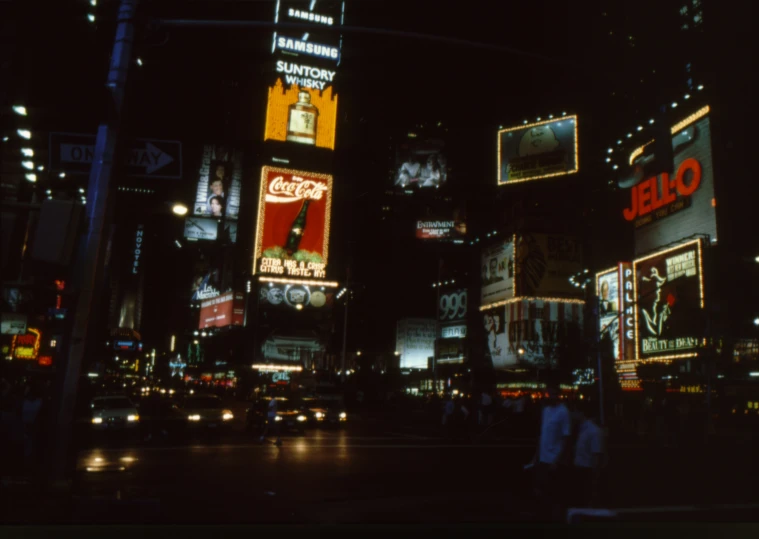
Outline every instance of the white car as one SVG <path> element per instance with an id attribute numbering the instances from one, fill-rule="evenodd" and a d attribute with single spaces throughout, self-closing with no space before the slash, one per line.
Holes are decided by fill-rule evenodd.
<path id="1" fill-rule="evenodd" d="M 92 400 L 91 407 L 92 415 L 91 422 L 94 429 L 112 429 L 131 428 L 139 425 L 139 415 L 136 407 L 126 396 L 105 396 L 101 397 L 96 397 Z"/>

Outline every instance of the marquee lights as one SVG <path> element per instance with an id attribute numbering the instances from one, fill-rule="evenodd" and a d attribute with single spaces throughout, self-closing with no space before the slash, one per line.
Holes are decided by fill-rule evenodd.
<path id="1" fill-rule="evenodd" d="M 267 277 L 260 276 L 258 281 L 285 284 L 294 284 L 306 286 L 315 286 L 331 288 L 336 288 L 340 286 L 337 282 L 325 281 L 317 281 L 305 280 L 291 279 Z"/>
<path id="2" fill-rule="evenodd" d="M 498 183 L 499 185 L 519 183 L 529 181 L 567 175 L 577 173 L 579 169 L 578 136 L 577 129 L 577 115 L 566 116 L 561 118 L 562 121 L 566 120 L 574 122 L 574 166 L 573 170 L 559 172 L 523 178 L 516 180 L 509 180 L 502 184 L 501 181 L 501 165 L 502 161 L 501 150 L 501 134 L 517 130 L 530 129 L 534 127 L 550 123 L 555 123 L 558 119 L 551 119 L 505 129 L 499 130 L 497 138 L 497 149 Z"/>
<path id="3" fill-rule="evenodd" d="M 538 301 L 571 304 L 576 304 L 585 305 L 585 300 L 563 298 L 543 297 L 519 296 L 481 306 L 479 311 L 484 311 L 490 309 L 506 305 L 523 301 Z"/>
<path id="4" fill-rule="evenodd" d="M 668 253 L 688 247 L 695 244 L 697 249 L 697 254 L 699 269 L 699 285 L 700 305 L 701 309 L 705 308 L 703 278 L 703 266 L 702 243 L 701 239 L 697 239 L 668 248 L 637 259 L 633 261 L 633 265 L 635 276 L 633 283 L 634 289 L 634 297 L 636 298 L 635 319 L 635 330 L 636 340 L 635 353 L 637 361 L 648 362 L 666 362 L 671 360 L 697 357 L 697 353 L 678 354 L 667 356 L 661 356 L 650 359 L 641 360 L 640 356 L 638 343 L 640 342 L 638 309 L 637 305 L 638 291 L 637 286 L 638 282 L 637 269 L 638 263 L 652 258 L 664 256 Z"/>
<path id="5" fill-rule="evenodd" d="M 694 113 L 674 125 L 671 129 L 671 134 L 674 135 L 683 129 L 707 115 L 710 111 L 710 107 L 706 105 Z M 653 140 L 648 142 L 632 151 L 630 155 L 629 162 L 632 166 L 633 160 L 643 153 L 645 147 L 654 142 Z M 649 123 L 653 123 L 652 119 Z"/>
<path id="6" fill-rule="evenodd" d="M 40 330 L 32 328 L 28 328 L 26 334 L 22 335 L 14 335 L 11 342 L 10 356 L 15 358 L 22 359 L 36 360 L 38 357 L 41 339 L 41 334 Z"/>
<path id="7" fill-rule="evenodd" d="M 283 365 L 267 364 L 253 364 L 252 367 L 255 370 L 263 370 L 286 371 L 302 371 L 304 367 L 300 366 Z"/>

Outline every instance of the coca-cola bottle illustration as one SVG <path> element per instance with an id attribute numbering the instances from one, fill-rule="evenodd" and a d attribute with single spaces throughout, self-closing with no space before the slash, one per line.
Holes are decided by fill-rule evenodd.
<path id="1" fill-rule="evenodd" d="M 311 200 L 306 198 L 298 214 L 292 224 L 289 232 L 285 246 L 285 250 L 288 256 L 292 256 L 293 253 L 297 251 L 303 234 L 305 230 L 307 213 Z"/>

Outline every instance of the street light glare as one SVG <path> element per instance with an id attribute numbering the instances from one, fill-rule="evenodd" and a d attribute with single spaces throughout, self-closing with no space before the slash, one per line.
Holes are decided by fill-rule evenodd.
<path id="1" fill-rule="evenodd" d="M 179 203 L 175 203 L 177 204 L 174 204 L 172 209 L 173 213 L 177 215 L 182 216 L 186 215 L 188 213 L 188 209 L 186 205 Z"/>

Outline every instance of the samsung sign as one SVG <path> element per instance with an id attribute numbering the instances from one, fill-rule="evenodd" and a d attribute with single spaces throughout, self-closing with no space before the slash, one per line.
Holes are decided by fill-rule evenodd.
<path id="1" fill-rule="evenodd" d="M 337 60 L 339 57 L 339 49 L 336 47 L 318 44 L 311 42 L 293 38 L 280 36 L 276 41 L 276 48 L 285 51 L 304 54 L 316 57 Z"/>

